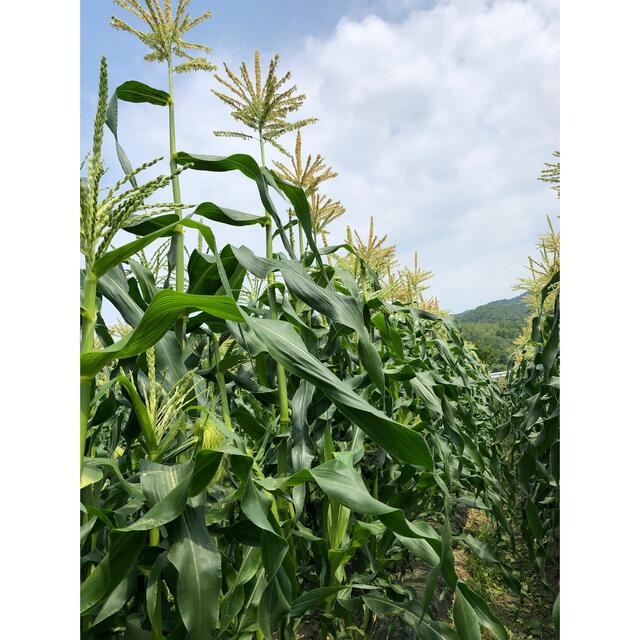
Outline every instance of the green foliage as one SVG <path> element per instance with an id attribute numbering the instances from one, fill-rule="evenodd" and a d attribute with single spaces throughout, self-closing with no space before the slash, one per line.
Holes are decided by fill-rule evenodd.
<path id="1" fill-rule="evenodd" d="M 518 323 L 521 325 L 526 317 L 527 311 L 527 307 L 523 300 L 523 296 L 521 295 L 515 298 L 499 300 L 481 305 L 472 310 L 470 310 L 454 315 L 461 325 L 472 322 L 477 323 L 497 324 L 502 323 L 513 324 Z"/>
<path id="2" fill-rule="evenodd" d="M 459 323 L 466 339 L 472 342 L 480 359 L 485 362 L 495 371 L 505 371 L 508 366 L 515 350 L 514 342 L 521 332 L 527 318 L 528 310 L 522 295 L 509 300 L 499 300 L 482 305 L 472 310 L 466 311 L 455 316 Z"/>

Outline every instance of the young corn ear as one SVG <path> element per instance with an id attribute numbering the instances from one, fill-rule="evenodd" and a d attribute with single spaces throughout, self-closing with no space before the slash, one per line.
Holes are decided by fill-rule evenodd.
<path id="1" fill-rule="evenodd" d="M 225 437 L 221 429 L 221 425 L 216 416 L 211 413 L 207 413 L 199 418 L 195 427 L 195 433 L 199 435 L 202 449 L 208 449 L 215 450 L 224 442 Z M 210 484 L 215 484 L 221 482 L 225 475 L 225 458 L 224 456 Z"/>

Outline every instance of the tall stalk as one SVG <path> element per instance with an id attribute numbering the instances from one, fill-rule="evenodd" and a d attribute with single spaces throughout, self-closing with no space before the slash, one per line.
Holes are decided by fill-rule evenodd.
<path id="1" fill-rule="evenodd" d="M 82 314 L 81 353 L 93 350 L 94 331 L 97 317 L 96 300 L 97 277 L 89 267 L 85 273 L 82 301 Z M 80 390 L 80 471 L 82 475 L 91 398 L 92 394 L 93 379 L 81 379 Z"/>
<path id="2" fill-rule="evenodd" d="M 169 126 L 170 168 L 172 175 L 172 189 L 173 201 L 176 206 L 175 212 L 178 217 L 182 218 L 182 203 L 179 178 L 175 173 L 177 168 L 175 159 L 176 153 L 175 118 L 172 60 L 170 55 L 168 60 Z M 177 292 L 184 292 L 184 228 L 179 224 L 174 230 L 172 239 L 176 252 L 175 260 L 176 278 L 175 288 Z M 176 334 L 179 344 L 183 346 L 185 331 L 185 319 L 181 317 L 176 324 Z"/>
<path id="3" fill-rule="evenodd" d="M 286 375 L 285 370 L 282 364 L 277 363 L 277 378 L 279 405 L 280 412 L 279 421 L 279 434 L 287 433 L 289 422 L 288 401 Z M 275 279 L 273 272 L 267 273 L 268 295 L 271 319 L 277 319 L 277 311 L 274 285 Z M 273 243 L 272 224 L 271 217 L 268 211 L 265 211 L 266 221 L 265 225 L 266 245 L 266 256 L 270 261 L 273 257 Z M 286 475 L 286 441 L 283 440 L 279 450 L 278 459 L 278 469 L 279 475 Z M 262 169 L 266 169 L 266 164 L 262 129 L 258 129 L 259 137 Z"/>

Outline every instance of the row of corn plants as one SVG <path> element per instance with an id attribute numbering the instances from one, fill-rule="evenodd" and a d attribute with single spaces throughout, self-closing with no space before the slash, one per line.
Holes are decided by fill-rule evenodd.
<path id="1" fill-rule="evenodd" d="M 560 458 L 559 421 L 560 417 L 559 366 L 559 315 L 560 303 L 558 271 L 542 291 L 540 300 L 543 304 L 551 294 L 555 293 L 552 307 L 534 316 L 526 353 L 519 365 L 509 373 L 509 388 L 507 398 L 511 405 L 510 420 L 498 431 L 498 439 L 505 444 L 503 451 L 506 483 L 521 511 L 520 521 L 523 535 L 531 554 L 531 558 L 538 566 L 543 577 L 548 560 L 557 561 L 559 534 L 559 494 Z"/>
<path id="2" fill-rule="evenodd" d="M 508 586 L 517 591 L 518 579 L 487 545 L 452 527 L 455 512 L 471 506 L 485 510 L 506 533 L 512 531 L 513 493 L 503 488 L 507 461 L 496 425 L 508 423 L 510 404 L 464 340 L 453 318 L 414 305 L 381 295 L 377 274 L 351 243 L 329 246 L 312 208 L 322 209 L 313 178 L 305 184 L 302 168 L 287 175 L 267 167 L 265 145 L 281 149 L 280 136 L 310 124 L 311 120 L 287 121 L 304 100 L 271 63 L 263 83 L 258 55 L 252 81 L 246 65 L 218 79 L 230 93 L 218 93 L 247 132 L 218 132 L 257 140 L 260 162 L 245 153 L 221 157 L 177 150 L 173 73 L 213 70 L 209 60 L 191 55 L 209 49 L 183 41 L 184 34 L 209 16 L 189 17 L 186 0 L 171 2 L 116 0 L 150 29 L 144 32 L 114 17 L 114 27 L 133 33 L 150 49 L 147 59 L 168 64 L 168 91 L 152 88 L 139 81 L 125 81 L 109 96 L 106 60 L 101 63 L 92 148 L 85 159 L 81 181 L 81 432 L 81 625 L 83 638 L 199 639 L 297 638 L 375 638 L 385 619 L 399 620 L 418 638 L 480 640 L 482 627 L 501 640 L 509 635 L 483 599 L 458 577 L 453 551 L 458 544 L 501 568 Z M 144 182 L 142 174 L 161 159 L 133 168 L 118 137 L 118 105 L 121 101 L 153 104 L 168 111 L 169 172 Z M 183 171 L 218 173 L 240 172 L 258 194 L 264 211 L 246 214 L 209 201 L 191 207 L 183 202 L 179 180 Z M 265 232 L 265 256 L 257 255 L 246 246 L 216 246 L 219 224 Z M 105 129 L 110 131 L 124 175 L 106 188 L 102 155 Z M 104 320 L 102 309 L 108 301 L 123 319 L 119 338 Z M 418 563 L 427 568 L 424 587 L 418 591 L 404 580 Z M 450 597 L 453 619 L 437 619 L 435 602 Z M 198 233 L 198 246 L 189 250 L 184 241 L 187 228 Z M 153 201 L 159 190 L 172 185 L 171 202 Z M 287 202 L 286 220 L 274 206 L 274 193 Z M 314 176 L 331 174 L 320 162 Z M 325 222 L 341 212 L 324 210 Z M 415 264 L 414 281 L 424 279 Z"/>
<path id="3" fill-rule="evenodd" d="M 538 256 L 529 260 L 530 276 L 521 280 L 516 288 L 525 291 L 525 299 L 532 311 L 520 338 L 513 367 L 508 372 L 505 399 L 509 407 L 508 420 L 498 429 L 496 439 L 500 443 L 504 485 L 511 518 L 526 545 L 529 565 L 537 570 L 543 583 L 556 597 L 553 616 L 557 628 L 559 623 L 560 453 L 560 237 L 549 220 L 549 231 L 541 236 L 538 245 Z M 551 184 L 560 197 L 560 164 L 549 162 L 540 179 Z"/>

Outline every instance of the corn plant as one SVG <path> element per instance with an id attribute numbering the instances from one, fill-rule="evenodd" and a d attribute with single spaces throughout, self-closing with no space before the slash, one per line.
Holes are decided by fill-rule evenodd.
<path id="1" fill-rule="evenodd" d="M 212 90 L 215 95 L 231 108 L 233 118 L 252 131 L 254 136 L 245 132 L 229 131 L 213 131 L 216 136 L 256 139 L 259 144 L 261 164 L 261 170 L 266 170 L 265 142 L 281 151 L 287 152 L 277 140 L 285 134 L 316 122 L 314 117 L 291 122 L 287 120 L 288 116 L 302 107 L 305 98 L 305 94 L 296 94 L 296 85 L 283 89 L 292 76 L 289 71 L 279 79 L 276 74 L 279 58 L 278 54 L 271 60 L 264 83 L 262 83 L 262 71 L 259 50 L 254 55 L 254 78 L 251 80 L 246 62 L 241 63 L 239 76 L 233 73 L 225 62 L 224 66 L 228 80 L 216 74 L 217 81 L 230 91 L 232 95 Z M 286 434 L 289 423 L 289 413 L 286 374 L 282 363 L 277 362 L 278 401 L 280 412 L 280 433 Z M 273 235 L 270 207 L 266 207 L 265 215 L 266 259 L 273 259 Z M 277 313 L 273 272 L 269 270 L 266 275 L 271 319 L 277 318 Z M 285 241 L 284 229 L 280 228 L 282 240 Z M 281 468 L 285 464 L 281 456 Z"/>
<path id="2" fill-rule="evenodd" d="M 178 0 L 174 13 L 171 0 L 164 0 L 163 5 L 157 0 L 144 0 L 144 4 L 136 0 L 114 0 L 116 5 L 124 9 L 146 26 L 149 31 L 142 31 L 130 25 L 117 16 L 112 17 L 111 25 L 116 29 L 132 34 L 151 51 L 145 55 L 145 61 L 165 63 L 167 68 L 168 86 L 167 92 L 157 90 L 135 81 L 126 82 L 118 88 L 114 97 L 133 102 L 148 102 L 168 107 L 169 143 L 169 157 L 172 176 L 171 184 L 176 215 L 182 216 L 182 200 L 175 160 L 176 151 L 174 73 L 182 74 L 197 71 L 212 71 L 217 68 L 206 57 L 193 55 L 190 51 L 209 55 L 210 48 L 201 44 L 184 41 L 185 34 L 212 16 L 210 10 L 193 19 L 187 11 L 191 0 Z M 176 225 L 172 237 L 172 260 L 169 264 L 169 275 L 175 265 L 175 289 L 179 292 L 184 292 L 184 231 L 180 225 Z M 178 339 L 182 342 L 184 327 L 180 322 L 178 334 Z M 174 64 L 175 59 L 183 59 L 182 63 Z"/>
<path id="3" fill-rule="evenodd" d="M 509 400 L 512 404 L 510 421 L 501 429 L 500 436 L 505 442 L 504 454 L 508 484 L 513 493 L 514 504 L 525 541 L 529 549 L 531 562 L 537 564 L 545 581 L 545 568 L 550 560 L 556 564 L 559 547 L 559 457 L 560 453 L 559 432 L 560 399 L 559 388 L 559 332 L 560 316 L 559 271 L 557 271 L 542 290 L 540 296 L 541 311 L 532 320 L 529 341 L 523 348 L 527 350 L 526 355 L 511 372 L 509 378 Z M 545 302 L 553 291 L 554 301 L 552 309 L 545 310 Z"/>
<path id="4" fill-rule="evenodd" d="M 419 305 L 426 275 L 415 266 L 405 300 L 380 295 L 381 244 L 372 229 L 372 259 L 351 243 L 318 249 L 308 191 L 267 168 L 263 142 L 278 146 L 281 130 L 294 130 L 307 121 L 287 122 L 284 116 L 302 102 L 294 89 L 282 90 L 288 76 L 277 79 L 273 60 L 263 86 L 258 59 L 253 83 L 244 64 L 238 78 L 227 69 L 235 117 L 258 133 L 260 163 L 249 155 L 210 156 L 184 151 L 171 152 L 176 171 L 139 187 L 122 151 L 123 178 L 106 195 L 129 182 L 126 214 L 95 217 L 104 124 L 121 152 L 113 101 L 107 102 L 106 63 L 102 65 L 94 142 L 81 203 L 83 220 L 81 246 L 85 258 L 82 315 L 81 383 L 87 391 L 82 404 L 81 620 L 83 638 L 291 639 L 302 636 L 327 639 L 379 637 L 385 621 L 403 625 L 418 638 L 478 639 L 481 626 L 499 640 L 507 640 L 507 631 L 482 598 L 459 577 L 452 550 L 459 544 L 501 569 L 508 584 L 517 590 L 517 578 L 488 546 L 454 527 L 454 516 L 470 506 L 484 510 L 508 533 L 514 516 L 513 491 L 504 489 L 504 449 L 495 429 L 509 421 L 510 404 L 463 338 L 454 318 Z M 186 216 L 181 201 L 152 206 L 145 199 L 183 170 L 216 173 L 238 170 L 258 193 L 265 213 L 257 216 L 204 201 Z M 173 236 L 177 227 L 195 229 L 206 248 L 189 250 L 183 291 L 159 287 L 159 273 L 168 269 L 161 256 L 147 260 L 143 249 Z M 267 230 L 264 258 L 243 245 L 218 248 L 215 231 L 223 224 L 239 227 L 262 226 Z M 307 251 L 296 256 L 271 196 L 275 191 L 284 197 L 303 233 Z M 128 327 L 115 342 L 98 311 L 104 299 L 111 301 Z M 405 580 L 418 562 L 428 570 L 419 593 Z M 170 3 L 165 3 L 164 24 L 182 24 L 185 1 L 170 23 Z M 435 601 L 452 603 L 452 618 L 437 616 Z M 343 249 L 350 259 L 331 265 L 322 257 Z M 145 99 L 167 101 L 161 92 L 145 89 Z M 273 252 L 274 223 L 284 251 Z M 157 3 L 145 3 L 151 22 L 158 13 Z M 137 3 L 125 3 L 138 18 L 143 16 Z M 116 90 L 116 103 L 132 95 Z M 106 219 L 95 228 L 86 222 Z"/>
<path id="5" fill-rule="evenodd" d="M 548 217 L 549 231 L 541 235 L 538 244 L 538 257 L 529 259 L 530 277 L 519 281 L 515 288 L 525 291 L 531 313 L 522 334 L 516 342 L 519 348 L 514 359 L 514 365 L 509 373 L 506 399 L 510 406 L 509 419 L 498 431 L 498 438 L 502 443 L 503 473 L 514 521 L 518 526 L 528 550 L 530 564 L 537 567 L 543 582 L 557 596 L 554 614 L 559 614 L 558 572 L 559 568 L 560 498 L 560 237 Z M 558 164 L 547 164 L 541 179 L 552 184 L 559 197 L 560 177 Z"/>
<path id="6" fill-rule="evenodd" d="M 85 266 L 82 275 L 82 331 L 81 352 L 93 350 L 95 325 L 97 320 L 96 293 L 98 279 L 107 272 L 129 253 L 142 249 L 148 241 L 137 241 L 119 249 L 112 249 L 111 244 L 119 230 L 141 221 L 149 213 L 166 211 L 167 205 L 160 203 L 148 207 L 145 203 L 146 198 L 165 186 L 179 171 L 170 177 L 161 176 L 141 185 L 134 184 L 130 189 L 123 189 L 137 175 L 159 161 L 155 160 L 128 172 L 126 176 L 111 187 L 104 198 L 100 198 L 100 184 L 105 172 L 101 154 L 104 127 L 107 119 L 107 99 L 108 87 L 106 58 L 101 61 L 98 97 L 98 105 L 94 123 L 93 147 L 87 162 L 87 175 L 80 181 L 80 244 Z M 81 470 L 85 449 L 86 429 L 93 382 L 90 377 L 81 381 Z"/>

